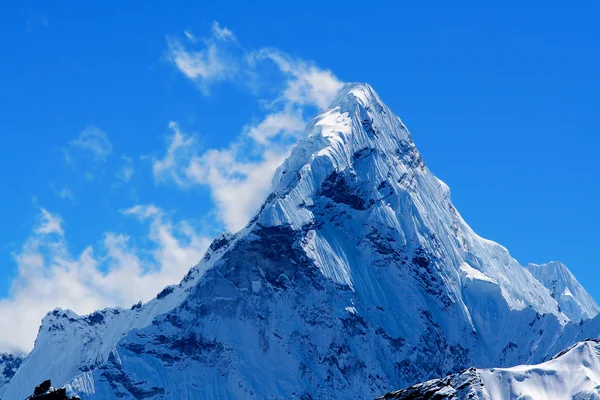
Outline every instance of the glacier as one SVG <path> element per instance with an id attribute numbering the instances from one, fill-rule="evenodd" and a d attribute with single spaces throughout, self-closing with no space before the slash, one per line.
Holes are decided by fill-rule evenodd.
<path id="1" fill-rule="evenodd" d="M 541 362 L 573 343 L 600 334 L 598 306 L 562 264 L 548 264 L 553 278 L 539 266 L 521 266 L 503 246 L 476 235 L 451 202 L 449 187 L 427 168 L 407 128 L 367 84 L 346 84 L 327 110 L 315 117 L 273 178 L 272 191 L 253 219 L 240 232 L 218 236 L 204 257 L 177 286 L 168 287 L 150 302 L 127 309 L 107 309 L 83 317 L 66 310 L 56 310 L 45 316 L 33 350 L 1 390 L 6 399 L 24 399 L 37 384 L 47 379 L 84 399 L 163 399 L 250 398 L 293 399 L 374 398 L 390 391 L 471 367 L 504 367 Z"/>

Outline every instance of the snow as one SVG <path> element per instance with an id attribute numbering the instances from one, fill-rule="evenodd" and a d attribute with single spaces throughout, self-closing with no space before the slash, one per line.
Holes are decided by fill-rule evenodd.
<path id="1" fill-rule="evenodd" d="M 23 361 L 23 355 L 15 355 L 7 353 L 0 353 L 0 398 L 4 398 L 3 397 L 4 390 L 6 386 L 11 380 Z"/>
<path id="2" fill-rule="evenodd" d="M 24 398 L 33 385 L 49 378 L 85 399 L 120 398 L 174 399 L 227 398 L 373 398 L 389 390 L 471 367 L 507 366 L 542 361 L 550 353 L 600 331 L 600 319 L 592 319 L 580 326 L 569 321 L 577 307 L 591 315 L 595 304 L 569 280 L 572 304 L 551 293 L 547 283 L 519 264 L 503 246 L 477 236 L 452 205 L 449 188 L 427 168 L 407 129 L 367 84 L 347 84 L 328 109 L 308 124 L 306 133 L 273 177 L 272 192 L 257 215 L 239 233 L 216 239 L 207 255 L 171 293 L 131 310 L 104 310 L 102 324 L 63 310 L 46 316 L 33 351 L 7 386 L 8 398 Z M 571 305 L 564 313 L 562 304 Z"/>
<path id="3" fill-rule="evenodd" d="M 51 312 L 43 319 L 34 348 L 21 365 L 13 378 L 0 390 L 4 390 L 4 397 L 17 399 L 24 398 L 32 392 L 36 385 L 49 378 L 58 388 L 77 375 L 102 364 L 113 350 L 116 343 L 128 332 L 132 329 L 148 326 L 156 316 L 170 310 L 181 302 L 194 287 L 194 283 L 199 279 L 205 269 L 218 259 L 219 253 L 210 250 L 206 253 L 213 255 L 210 259 L 192 268 L 179 285 L 172 287 L 172 291 L 163 290 L 164 297 L 159 295 L 147 303 L 133 306 L 129 309 L 118 308 L 101 310 L 86 316 L 80 316 L 69 310 L 57 309 Z M 226 233 L 221 237 L 229 237 Z"/>
<path id="4" fill-rule="evenodd" d="M 468 263 L 465 262 L 460 265 L 460 270 L 465 273 L 465 278 L 472 281 L 474 280 L 478 280 L 488 282 L 495 284 L 497 284 L 494 280 L 486 275 L 470 266 Z"/>
<path id="5" fill-rule="evenodd" d="M 479 371 L 487 392 L 492 400 L 529 399 L 563 400 L 580 399 L 600 399 L 600 347 L 597 341 L 586 341 L 578 344 L 564 354 L 547 362 L 536 365 L 525 365 L 509 368 L 498 368 Z"/>
<path id="6" fill-rule="evenodd" d="M 434 393 L 445 398 L 459 400 L 512 400 L 516 399 L 545 400 L 600 399 L 600 344 L 596 341 L 587 340 L 576 344 L 566 351 L 546 362 L 533 365 L 521 365 L 509 368 L 500 368 L 469 370 L 445 378 L 428 381 L 400 391 L 390 393 L 383 398 L 393 399 L 432 398 L 426 396 Z"/>
<path id="7" fill-rule="evenodd" d="M 547 288 L 557 301 L 562 311 L 572 320 L 577 321 L 594 317 L 600 313 L 600 308 L 592 298 L 579 283 L 565 265 L 556 261 L 543 264 L 528 264 L 526 267 L 529 272 Z"/>

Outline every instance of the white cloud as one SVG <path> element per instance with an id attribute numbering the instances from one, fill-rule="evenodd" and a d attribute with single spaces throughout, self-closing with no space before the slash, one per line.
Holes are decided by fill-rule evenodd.
<path id="1" fill-rule="evenodd" d="M 41 234 L 55 234 L 62 235 L 63 233 L 62 224 L 62 220 L 59 215 L 54 215 L 49 212 L 45 209 L 41 208 L 40 222 L 36 229 L 36 233 Z"/>
<path id="2" fill-rule="evenodd" d="M 175 65 L 188 78 L 194 80 L 205 94 L 209 93 L 210 86 L 215 83 L 236 78 L 239 71 L 238 59 L 235 55 L 237 47 L 235 36 L 229 29 L 220 27 L 216 21 L 212 26 L 211 36 L 200 40 L 195 37 L 188 29 L 183 33 L 191 43 L 201 42 L 204 48 L 194 51 L 188 51 L 182 42 L 172 37 L 167 38 L 168 47 L 166 58 Z"/>
<path id="3" fill-rule="evenodd" d="M 153 170 L 156 182 L 172 181 L 183 188 L 196 184 L 205 185 L 209 188 L 220 219 L 229 230 L 236 231 L 244 226 L 257 210 L 269 191 L 272 177 L 276 168 L 283 162 L 295 140 L 301 136 L 306 124 L 305 115 L 327 107 L 343 84 L 328 70 L 320 69 L 310 62 L 297 59 L 275 49 L 262 49 L 247 51 L 240 46 L 234 33 L 214 22 L 211 37 L 202 41 L 200 50 L 189 50 L 178 42 L 169 41 L 169 58 L 182 74 L 200 85 L 201 89 L 206 89 L 207 85 L 220 81 L 229 81 L 257 95 L 264 88 L 273 97 L 273 88 L 280 88 L 272 99 L 259 99 L 265 107 L 265 113 L 257 122 L 248 124 L 240 129 L 240 134 L 224 147 L 200 152 L 192 135 L 183 134 L 176 123 L 170 123 L 173 134 L 170 138 L 164 158 L 154 160 Z M 222 73 L 220 66 L 228 59 L 232 67 L 228 74 Z M 216 71 L 210 75 L 207 70 Z"/>
<path id="4" fill-rule="evenodd" d="M 189 179 L 196 183 L 206 185 L 210 188 L 212 197 L 217 208 L 217 213 L 220 219 L 230 231 L 235 232 L 245 226 L 264 200 L 270 188 L 272 177 L 276 169 L 284 160 L 288 154 L 287 148 L 282 148 L 275 150 L 265 150 L 258 160 L 249 162 L 238 161 L 240 156 L 236 147 L 223 150 L 209 150 L 201 156 L 192 158 L 186 172 Z"/>
<path id="5" fill-rule="evenodd" d="M 249 60 L 253 65 L 258 61 L 270 60 L 275 63 L 280 70 L 287 76 L 287 85 L 282 95 L 282 100 L 288 103 L 300 105 L 314 105 L 321 109 L 325 109 L 330 103 L 339 90 L 342 88 L 343 84 L 330 70 L 322 70 L 310 63 L 302 60 L 294 59 L 282 52 L 272 49 L 263 49 L 250 53 Z"/>
<path id="6" fill-rule="evenodd" d="M 154 178 L 156 182 L 172 180 L 178 185 L 183 187 L 189 184 L 183 175 L 182 177 L 181 169 L 185 168 L 185 164 L 194 154 L 196 147 L 196 142 L 194 137 L 185 135 L 180 131 L 176 122 L 169 122 L 169 127 L 174 133 L 167 139 L 168 146 L 166 155 L 161 159 L 154 159 L 152 164 Z"/>
<path id="7" fill-rule="evenodd" d="M 122 211 L 124 214 L 135 215 L 141 220 L 146 220 L 151 217 L 155 217 L 161 213 L 160 209 L 154 205 L 150 204 L 151 205 L 137 205 L 128 209 Z"/>
<path id="8" fill-rule="evenodd" d="M 20 252 L 14 255 L 18 268 L 18 275 L 12 283 L 9 297 L 0 300 L 0 351 L 28 351 L 32 346 L 41 320 L 46 313 L 56 307 L 69 308 L 81 314 L 114 305 L 129 306 L 137 302 L 149 300 L 167 285 L 179 282 L 192 265 L 199 261 L 209 243 L 208 238 L 200 234 L 186 221 L 175 222 L 158 207 L 151 205 L 140 205 L 123 212 L 135 216 L 147 226 L 147 239 L 153 244 L 149 253 L 139 250 L 128 236 L 107 231 L 99 245 L 86 247 L 80 254 L 71 254 L 61 224 L 61 217 L 42 208 L 40 212 L 40 220 L 23 246 Z"/>
<path id="9" fill-rule="evenodd" d="M 105 132 L 95 127 L 91 126 L 83 130 L 80 134 L 78 138 L 69 142 L 70 147 L 82 150 L 91 153 L 95 161 L 106 161 L 112 150 L 112 145 Z M 65 158 L 70 158 L 69 154 L 66 152 Z"/>
<path id="10" fill-rule="evenodd" d="M 280 112 L 276 112 L 269 114 L 259 123 L 255 125 L 246 126 L 247 135 L 260 144 L 268 144 L 271 139 L 278 135 L 293 135 L 295 136 L 302 132 L 306 124 L 299 110 L 292 111 L 288 109 Z"/>
<path id="11" fill-rule="evenodd" d="M 167 146 L 167 153 L 163 158 L 154 160 L 153 167 L 156 182 L 172 181 L 184 189 L 193 185 L 206 185 L 210 190 L 211 196 L 215 204 L 218 217 L 228 230 L 235 232 L 245 226 L 264 200 L 270 188 L 271 180 L 276 169 L 288 155 L 291 141 L 273 140 L 276 134 L 294 138 L 298 136 L 304 124 L 296 116 L 281 114 L 269 114 L 266 119 L 255 125 L 245 127 L 244 133 L 226 148 L 220 149 L 209 149 L 201 154 L 192 136 L 182 132 L 177 124 L 170 124 L 173 133 Z"/>
<path id="12" fill-rule="evenodd" d="M 228 65 L 225 60 L 221 59 L 219 53 L 217 46 L 211 43 L 204 51 L 192 52 L 185 51 L 181 43 L 172 39 L 169 43 L 170 53 L 170 59 L 188 78 L 195 79 L 199 78 L 202 81 L 206 82 L 223 80 L 232 75 L 235 71 L 234 66 Z"/>
<path id="13" fill-rule="evenodd" d="M 212 33 L 214 37 L 220 40 L 226 41 L 230 40 L 234 41 L 237 39 L 232 31 L 225 27 L 221 28 L 219 23 L 215 20 L 212 25 Z"/>

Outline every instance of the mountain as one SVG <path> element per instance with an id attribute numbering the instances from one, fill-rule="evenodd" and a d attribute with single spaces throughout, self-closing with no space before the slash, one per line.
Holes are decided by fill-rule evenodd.
<path id="1" fill-rule="evenodd" d="M 550 292 L 552 297 L 558 302 L 562 312 L 574 321 L 592 318 L 600 313 L 600 308 L 592 298 L 579 283 L 565 265 L 559 262 L 555 261 L 545 264 L 528 264 L 526 267 L 536 279 L 542 283 Z"/>
<path id="2" fill-rule="evenodd" d="M 546 362 L 535 365 L 522 365 L 510 368 L 476 369 L 472 368 L 457 374 L 419 384 L 400 391 L 392 392 L 379 399 L 389 399 L 405 400 L 414 399 L 493 400 L 536 399 L 569 400 L 573 399 L 588 400 L 600 398 L 600 343 L 596 340 L 588 340 L 575 345 Z"/>
<path id="3" fill-rule="evenodd" d="M 470 367 L 508 366 L 544 360 L 552 350 L 575 343 L 584 334 L 596 337 L 600 331 L 600 318 L 571 322 L 571 309 L 564 311 L 549 289 L 499 245 L 476 235 L 451 203 L 449 187 L 429 171 L 405 126 L 367 84 L 346 84 L 329 108 L 308 124 L 306 137 L 299 141 L 273 178 L 272 191 L 254 218 L 239 232 L 217 237 L 203 259 L 178 286 L 171 287 L 150 302 L 130 310 L 109 309 L 83 317 L 58 309 L 44 319 L 34 349 L 6 387 L 7 398 L 24 398 L 38 382 L 48 379 L 85 399 L 123 398 L 128 399 L 280 398 L 293 399 L 374 398 L 388 391 Z M 589 311 L 589 303 L 577 306 Z"/>

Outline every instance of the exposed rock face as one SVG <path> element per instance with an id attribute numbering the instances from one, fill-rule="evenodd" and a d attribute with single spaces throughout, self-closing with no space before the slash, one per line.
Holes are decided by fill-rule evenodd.
<path id="1" fill-rule="evenodd" d="M 483 382 L 476 369 L 472 368 L 460 373 L 448 376 L 444 378 L 433 380 L 412 386 L 405 389 L 389 393 L 376 400 L 384 400 L 393 399 L 400 400 L 421 400 L 468 399 L 473 400 L 477 399 L 486 400 L 490 399 L 485 390 Z"/>
<path id="2" fill-rule="evenodd" d="M 217 238 L 204 258 L 179 285 L 162 292 L 152 302 L 125 310 L 106 310 L 83 318 L 61 310 L 46 317 L 33 352 L 6 390 L 17 394 L 42 375 L 62 373 L 55 381 L 83 398 L 166 399 L 246 398 L 297 399 L 373 398 L 394 389 L 471 367 L 507 366 L 544 359 L 553 348 L 573 343 L 585 332 L 600 332 L 598 319 L 573 325 L 546 287 L 509 255 L 504 247 L 475 235 L 451 203 L 449 188 L 427 169 L 406 127 L 382 102 L 368 85 L 348 84 L 328 109 L 308 125 L 306 138 L 300 141 L 274 176 L 272 192 L 256 216 L 241 232 Z M 82 353 L 70 359 L 55 353 L 54 345 L 70 350 L 74 343 L 86 343 Z"/>
<path id="3" fill-rule="evenodd" d="M 39 385 L 35 387 L 33 395 L 27 398 L 27 400 L 80 400 L 79 397 L 68 397 L 65 388 L 56 388 L 52 387 L 50 380 L 46 380 Z"/>

